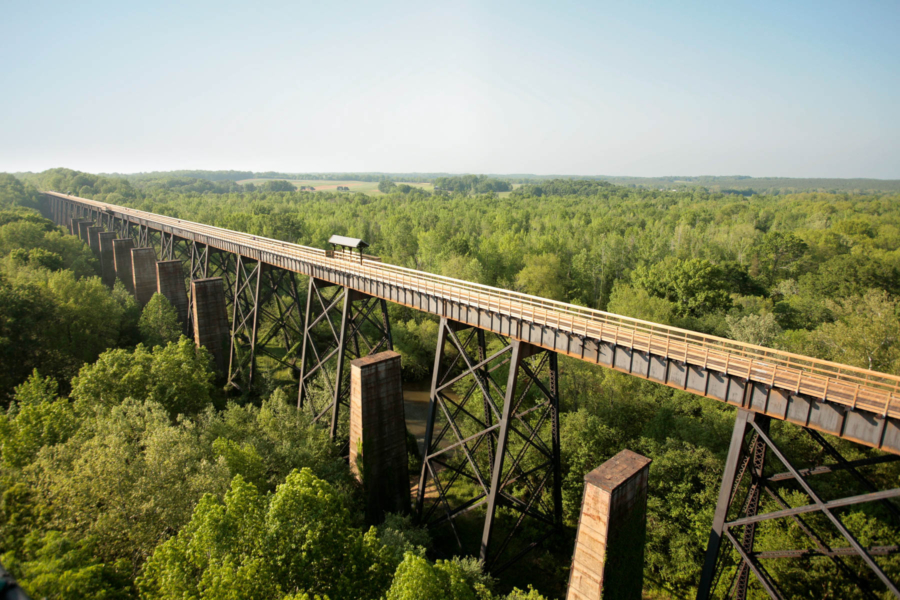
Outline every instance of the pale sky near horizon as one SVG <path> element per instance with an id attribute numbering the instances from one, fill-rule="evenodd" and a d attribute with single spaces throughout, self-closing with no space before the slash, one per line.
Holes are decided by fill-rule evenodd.
<path id="1" fill-rule="evenodd" d="M 6 3 L 0 25 L 0 171 L 35 171 L 61 166 L 93 172 L 130 172 L 179 169 L 228 169 L 299 172 L 462 172 L 653 176 L 676 175 L 723 175 L 900 178 L 900 1 L 813 2 L 376 2 L 41 2 Z"/>

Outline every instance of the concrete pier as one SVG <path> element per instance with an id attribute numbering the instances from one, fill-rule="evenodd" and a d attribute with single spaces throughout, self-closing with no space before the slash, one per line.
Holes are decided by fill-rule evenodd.
<path id="1" fill-rule="evenodd" d="M 596 600 L 605 599 L 640 600 L 642 596 L 644 552 L 646 533 L 646 510 L 648 477 L 651 460 L 629 450 L 624 450 L 585 476 L 585 488 L 566 600 Z"/>
<path id="2" fill-rule="evenodd" d="M 101 267 L 101 278 L 104 284 L 110 287 L 114 286 L 116 276 L 113 243 L 117 235 L 115 232 L 100 232 L 98 235 L 99 254 Z"/>
<path id="3" fill-rule="evenodd" d="M 88 229 L 89 245 L 95 255 L 95 256 L 99 256 L 100 251 L 99 244 L 99 234 L 104 231 L 104 228 L 99 226 L 89 226 Z"/>
<path id="4" fill-rule="evenodd" d="M 157 290 L 156 259 L 156 254 L 154 248 L 131 248 L 131 254 L 134 292 L 137 303 L 142 307 L 146 305 Z"/>
<path id="5" fill-rule="evenodd" d="M 79 225 L 84 219 L 77 217 L 73 217 L 68 221 L 68 226 L 70 234 L 75 236 L 79 236 Z"/>
<path id="6" fill-rule="evenodd" d="M 165 296 L 170 303 L 176 310 L 183 327 L 186 327 L 188 319 L 188 302 L 185 281 L 185 276 L 182 261 L 178 260 L 156 262 L 157 286 L 157 292 Z"/>
<path id="7" fill-rule="evenodd" d="M 410 508 L 410 486 L 406 445 L 406 429 L 401 378 L 401 356 L 394 351 L 386 351 L 351 361 L 350 424 L 350 469 L 364 486 L 366 498 L 366 519 L 369 524 L 377 524 L 383 521 L 385 512 L 408 512 Z"/>
<path id="8" fill-rule="evenodd" d="M 89 239 L 88 228 L 93 226 L 93 222 L 89 220 L 80 220 L 78 224 L 78 236 L 87 244 L 89 244 Z"/>
<path id="9" fill-rule="evenodd" d="M 116 277 L 123 282 L 128 290 L 134 293 L 134 285 L 132 271 L 131 249 L 135 247 L 133 238 L 126 238 L 122 239 L 115 239 L 113 243 Z"/>
<path id="10" fill-rule="evenodd" d="M 229 353 L 229 336 L 230 330 L 227 316 L 224 286 L 222 278 L 209 278 L 191 281 L 191 290 L 193 301 L 193 316 L 194 340 L 197 345 L 205 347 L 213 356 L 215 366 L 220 375 L 225 376 L 228 367 Z"/>

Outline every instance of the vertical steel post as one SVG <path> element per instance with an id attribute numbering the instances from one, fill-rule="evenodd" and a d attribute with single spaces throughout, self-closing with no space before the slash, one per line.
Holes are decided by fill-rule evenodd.
<path id="1" fill-rule="evenodd" d="M 305 379 L 307 364 L 306 358 L 307 346 L 307 340 L 310 324 L 312 303 L 312 299 L 315 292 L 315 278 L 311 276 L 309 279 L 308 292 L 306 302 L 306 308 L 304 316 L 304 324 L 302 341 L 301 358 L 300 373 L 297 408 L 302 410 L 306 393 Z"/>
<path id="2" fill-rule="evenodd" d="M 348 323 L 352 301 L 350 288 L 345 288 L 344 293 L 340 334 L 338 346 L 336 372 L 334 387 L 334 401 L 330 434 L 332 440 L 336 439 L 338 423 L 340 400 L 345 357 L 345 348 Z M 358 337 L 354 335 L 354 340 Z"/>
<path id="3" fill-rule="evenodd" d="M 509 430 L 509 422 L 516 399 L 516 387 L 519 369 L 523 356 L 523 343 L 515 339 L 512 343 L 512 354 L 510 359 L 508 376 L 504 402 L 500 424 L 500 430 L 492 473 L 490 490 L 487 499 L 487 506 L 480 551 L 480 557 L 483 562 L 487 562 L 490 540 L 494 524 L 497 500 L 502 482 L 502 473 Z"/>
<path id="4" fill-rule="evenodd" d="M 449 324 L 446 317 L 442 317 L 440 323 L 432 377 L 429 406 L 424 443 L 424 449 L 422 459 L 422 465 L 417 493 L 416 508 L 416 514 L 421 516 L 423 510 L 428 463 L 427 458 L 431 449 L 434 425 L 438 406 L 437 390 L 439 382 L 441 364 L 445 354 L 446 334 Z"/>
<path id="5" fill-rule="evenodd" d="M 391 351 L 394 349 L 393 345 L 392 336 L 388 313 L 387 307 L 387 303 L 385 299 L 380 299 L 380 305 L 382 313 L 382 322 L 387 342 L 387 349 Z"/>
<path id="6" fill-rule="evenodd" d="M 253 296 L 253 310 L 252 325 L 250 347 L 250 369 L 248 385 L 252 386 L 255 373 L 255 360 L 258 335 L 258 330 L 260 306 L 260 294 L 263 277 L 263 273 L 265 265 L 259 260 L 255 269 L 256 275 L 256 283 Z M 237 297 L 234 301 L 237 302 Z"/>
<path id="7" fill-rule="evenodd" d="M 697 600 L 707 600 L 710 596 L 715 575 L 717 561 L 728 511 L 730 506 L 732 493 L 739 466 L 745 435 L 749 424 L 756 418 L 755 413 L 738 408 L 728 454 L 726 460 L 724 473 L 707 547 L 703 568 L 697 594 Z"/>
<path id="8" fill-rule="evenodd" d="M 559 381 L 558 356 L 556 352 L 549 352 L 549 379 L 551 400 L 551 423 L 553 475 L 554 520 L 557 527 L 561 528 L 563 523 L 561 486 L 561 453 L 559 411 Z"/>
<path id="9" fill-rule="evenodd" d="M 751 484 L 746 503 L 746 516 L 755 516 L 758 511 L 760 495 L 764 485 L 763 472 L 767 447 L 764 441 L 757 436 L 754 446 L 751 474 Z M 743 562 L 740 567 L 735 588 L 735 600 L 746 600 L 750 574 L 750 569 L 747 563 Z M 744 526 L 741 543 L 744 550 L 748 555 L 752 555 L 755 538 L 756 524 L 750 523 Z M 769 429 L 770 418 L 760 414 L 756 418 L 757 424 L 767 433 Z"/>

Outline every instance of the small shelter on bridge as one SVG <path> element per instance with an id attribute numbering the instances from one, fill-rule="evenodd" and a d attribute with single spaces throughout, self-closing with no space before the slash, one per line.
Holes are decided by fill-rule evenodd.
<path id="1" fill-rule="evenodd" d="M 362 263 L 363 257 L 363 249 L 369 247 L 368 243 L 360 239 L 347 237 L 339 235 L 332 235 L 327 242 L 332 245 L 332 252 L 347 252 L 351 254 L 355 248 L 359 251 L 360 263 Z"/>

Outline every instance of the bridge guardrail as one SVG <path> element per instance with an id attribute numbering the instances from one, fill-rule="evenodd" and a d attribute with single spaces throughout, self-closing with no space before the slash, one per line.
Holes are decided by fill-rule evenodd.
<path id="1" fill-rule="evenodd" d="M 280 253 L 288 257 L 322 267 L 333 268 L 411 290 L 526 320 L 581 336 L 627 346 L 731 375 L 765 383 L 883 416 L 900 417 L 900 377 L 728 339 L 493 287 L 371 260 L 360 262 L 337 256 L 330 257 L 328 251 L 100 202 L 53 192 L 44 192 L 141 220 L 186 229 L 231 243 L 241 243 L 257 251 Z"/>

